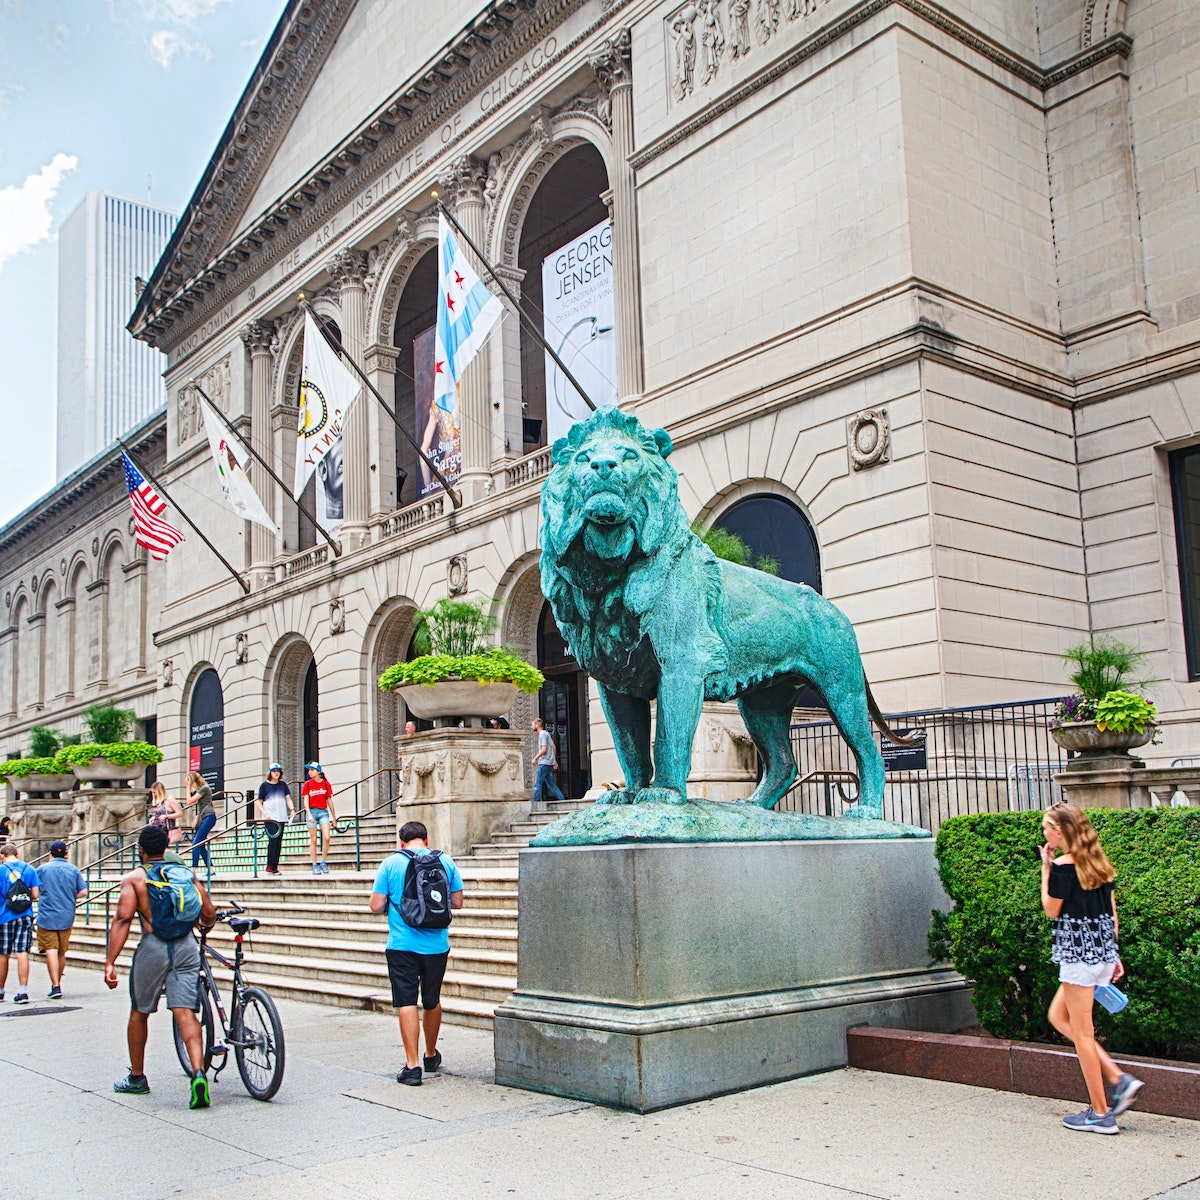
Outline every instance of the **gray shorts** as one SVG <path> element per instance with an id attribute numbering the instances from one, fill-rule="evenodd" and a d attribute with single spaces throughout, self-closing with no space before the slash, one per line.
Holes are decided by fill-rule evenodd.
<path id="1" fill-rule="evenodd" d="M 200 961 L 199 948 L 194 936 L 190 935 L 172 942 L 163 941 L 152 934 L 145 934 L 135 952 L 129 976 L 129 990 L 132 1009 L 147 1014 L 156 1011 L 165 982 L 168 1008 L 186 1008 L 196 1012 L 200 1006 L 200 990 L 199 981 Z"/>

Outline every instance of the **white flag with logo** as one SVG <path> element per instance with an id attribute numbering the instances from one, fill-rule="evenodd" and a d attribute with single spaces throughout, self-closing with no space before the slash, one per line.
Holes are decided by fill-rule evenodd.
<path id="1" fill-rule="evenodd" d="M 254 522 L 279 534 L 279 528 L 266 510 L 246 473 L 250 460 L 249 452 L 233 432 L 225 427 L 208 402 L 201 396 L 197 396 L 223 497 L 243 519 Z"/>
<path id="2" fill-rule="evenodd" d="M 296 498 L 300 497 L 313 471 L 340 440 L 345 417 L 350 405 L 358 395 L 362 385 L 342 363 L 317 326 L 310 312 L 306 312 L 294 492 Z M 338 472 L 340 485 L 340 462 Z"/>

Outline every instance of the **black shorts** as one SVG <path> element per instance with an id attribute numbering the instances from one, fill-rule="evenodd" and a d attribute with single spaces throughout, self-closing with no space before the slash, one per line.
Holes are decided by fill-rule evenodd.
<path id="1" fill-rule="evenodd" d="M 416 1006 L 419 988 L 422 1007 L 427 1011 L 437 1007 L 440 1002 L 440 993 L 449 953 L 421 954 L 409 951 L 386 949 L 386 955 L 391 986 L 393 1007 Z"/>

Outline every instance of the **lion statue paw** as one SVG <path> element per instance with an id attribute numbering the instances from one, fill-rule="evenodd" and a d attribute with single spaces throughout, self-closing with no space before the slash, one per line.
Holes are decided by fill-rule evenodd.
<path id="1" fill-rule="evenodd" d="M 609 789 L 596 799 L 596 805 L 625 805 L 635 803 L 636 793 L 626 789 Z"/>
<path id="2" fill-rule="evenodd" d="M 842 813 L 842 817 L 853 819 L 882 819 L 882 808 L 869 805 L 865 806 L 861 804 L 855 804 Z"/>
<path id="3" fill-rule="evenodd" d="M 683 804 L 687 802 L 687 796 L 673 788 L 657 787 L 648 787 L 638 791 L 635 798 L 635 803 Z"/>

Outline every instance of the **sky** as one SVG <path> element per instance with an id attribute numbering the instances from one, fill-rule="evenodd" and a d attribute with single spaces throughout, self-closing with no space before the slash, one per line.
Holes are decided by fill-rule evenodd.
<path id="1" fill-rule="evenodd" d="M 4 385 L 0 392 L 0 525 L 54 487 L 57 326 L 57 230 L 85 192 L 103 190 L 182 213 L 284 7 L 284 0 L 0 0 L 0 356 Z"/>

